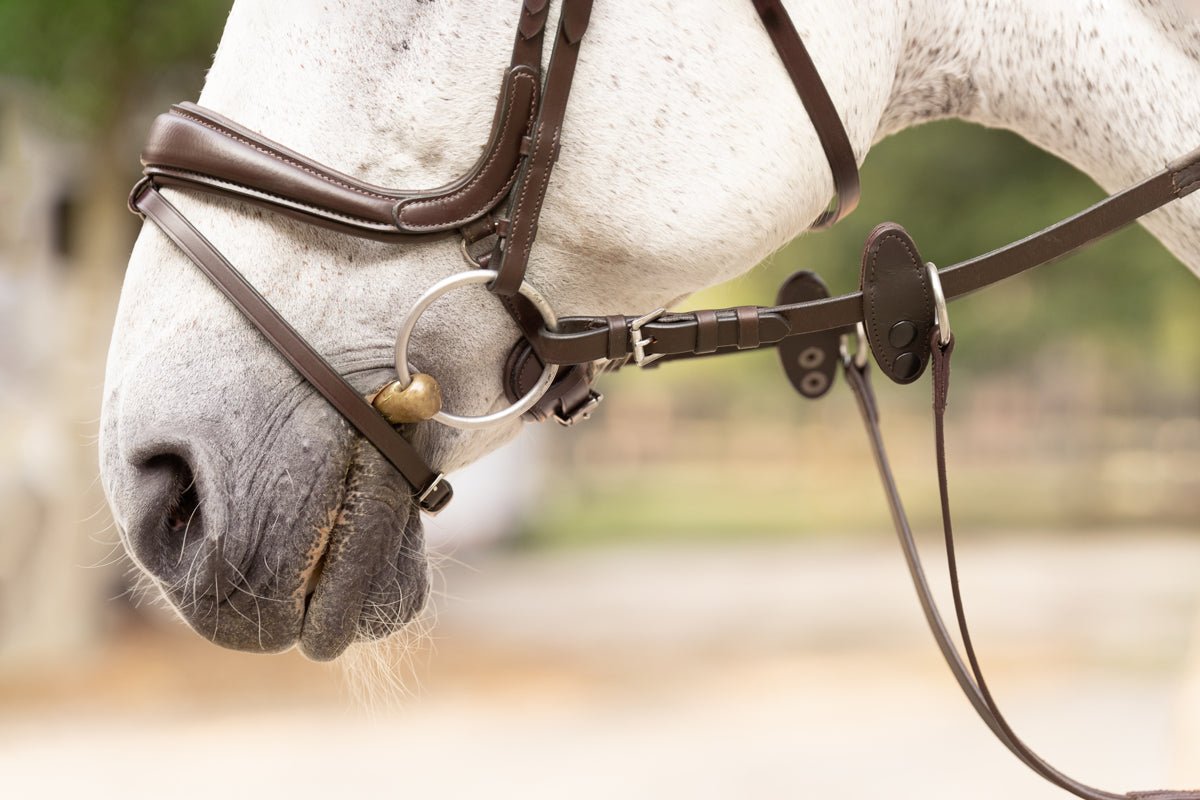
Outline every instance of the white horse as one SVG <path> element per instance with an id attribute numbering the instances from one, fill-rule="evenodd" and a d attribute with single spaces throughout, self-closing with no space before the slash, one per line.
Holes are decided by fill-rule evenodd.
<path id="1" fill-rule="evenodd" d="M 401 478 L 304 383 L 154 226 L 146 226 L 132 254 L 108 363 L 101 440 L 103 483 L 130 551 L 197 631 L 227 646 L 269 652 L 298 644 L 311 658 L 335 658 L 354 640 L 377 638 L 396 630 L 422 607 L 428 589 L 420 523 Z M 551 184 L 528 276 L 560 314 L 609 314 L 653 309 L 747 270 L 804 229 L 831 195 L 831 177 L 813 128 L 748 0 L 597 0 L 566 118 L 561 160 Z M 1011 129 L 1084 170 L 1110 191 L 1134 183 L 1200 143 L 1200 23 L 1181 0 L 907 0 L 851 0 L 835 4 L 793 0 L 788 6 L 840 112 L 859 160 L 882 137 L 924 121 L 953 116 Z M 467 171 L 484 145 L 518 10 L 518 0 L 283 2 L 238 0 L 199 102 L 328 165 L 381 185 L 417 188 L 441 184 Z M 422 290 L 463 266 L 455 243 L 377 244 L 322 230 L 236 203 L 168 189 L 170 198 L 362 392 L 378 386 L 390 373 L 396 322 Z M 423 366 L 438 377 L 452 411 L 478 415 L 504 405 L 500 366 L 518 331 L 492 296 L 465 289 L 445 298 L 425 316 L 411 347 Z M 519 432 L 517 423 L 480 434 L 423 425 L 415 442 L 431 463 L 448 470 L 466 464 Z M 1144 224 L 1192 269 L 1200 273 L 1200 201 L 1194 196 L 1149 216 Z M 480 322 L 465 333 L 449 323 L 464 313 Z"/>

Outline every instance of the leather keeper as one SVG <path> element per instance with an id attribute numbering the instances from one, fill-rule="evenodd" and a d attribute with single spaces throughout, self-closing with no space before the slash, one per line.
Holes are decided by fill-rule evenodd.
<path id="1" fill-rule="evenodd" d="M 820 398 L 830 390 L 836 378 L 840 357 L 840 343 L 841 335 L 836 329 L 788 337 L 779 342 L 777 349 L 783 369 L 789 381 L 799 394 L 810 399 Z M 829 290 L 820 277 L 811 271 L 798 271 L 788 278 L 779 289 L 776 302 L 779 306 L 824 299 L 830 296 Z"/>
<path id="2" fill-rule="evenodd" d="M 714 353 L 719 349 L 719 319 L 715 310 L 707 309 L 694 311 L 696 322 L 696 344 L 693 352 L 699 355 L 704 355 Z"/>
<path id="3" fill-rule="evenodd" d="M 629 326 L 626 318 L 622 315 L 611 315 L 605 317 L 609 332 L 606 356 L 607 359 L 615 361 L 625 358 L 627 354 L 627 347 L 629 340 Z"/>
<path id="4" fill-rule="evenodd" d="M 759 321 L 758 308 L 743 306 L 734 309 L 737 325 L 737 346 L 739 350 L 746 350 L 757 349 L 762 343 L 759 328 Z"/>
<path id="5" fill-rule="evenodd" d="M 934 325 L 935 305 L 926 267 L 911 236 L 898 224 L 889 222 L 877 226 L 867 238 L 862 260 L 861 287 L 863 295 L 863 320 L 872 353 L 882 373 L 896 383 L 906 384 L 916 381 L 926 369 L 930 356 L 930 335 Z"/>

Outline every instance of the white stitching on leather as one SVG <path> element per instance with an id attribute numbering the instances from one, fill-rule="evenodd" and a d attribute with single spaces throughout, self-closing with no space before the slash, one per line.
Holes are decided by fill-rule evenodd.
<path id="1" fill-rule="evenodd" d="M 393 195 L 386 195 L 370 191 L 339 180 L 316 170 L 302 163 L 274 152 L 246 138 L 234 133 L 191 113 L 177 109 L 172 109 L 173 114 L 189 119 L 226 137 L 244 144 L 269 157 L 299 169 L 312 176 L 324 181 L 357 193 L 391 202 L 398 198 Z"/>
<path id="2" fill-rule="evenodd" d="M 157 172 L 165 177 L 186 176 L 193 178 L 198 183 L 222 186 L 246 197 L 255 197 L 274 202 L 280 205 L 302 211 L 307 211 L 313 215 L 343 220 L 374 230 L 385 231 L 396 231 L 393 225 L 343 214 L 319 207 L 298 202 L 288 198 L 258 189 L 216 178 L 203 173 L 179 169 L 161 170 Z"/>
<path id="3" fill-rule="evenodd" d="M 399 219 L 409 208 L 441 205 L 450 203 L 467 192 L 482 180 L 485 174 L 499 156 L 499 149 L 495 148 L 483 166 L 471 181 L 456 191 L 438 198 L 420 199 L 402 202 L 402 207 L 396 215 Z M 404 223 L 404 227 L 414 230 L 456 225 L 476 217 L 485 210 L 492 207 L 507 191 L 515 177 L 518 170 L 514 169 L 513 174 L 507 181 L 504 191 L 495 194 L 486 207 L 451 222 L 428 224 L 410 224 Z M 496 139 L 501 139 L 511 123 L 514 105 L 509 103 L 504 119 Z M 531 94 L 529 106 L 531 112 L 536 105 L 538 94 L 536 83 Z M 533 76 L 528 73 L 522 72 L 513 76 L 513 82 L 523 79 L 533 82 Z"/>

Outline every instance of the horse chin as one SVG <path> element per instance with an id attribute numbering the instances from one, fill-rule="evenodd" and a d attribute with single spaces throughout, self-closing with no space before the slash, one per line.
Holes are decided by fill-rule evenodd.
<path id="1" fill-rule="evenodd" d="M 338 657 L 353 643 L 379 639 L 399 631 L 422 610 L 429 592 L 428 563 L 424 550 L 422 518 L 404 484 L 397 485 L 397 475 L 372 446 L 362 443 L 351 461 L 341 507 L 331 514 L 332 528 L 318 532 L 318 558 L 306 577 L 304 613 L 298 640 L 299 650 L 314 661 L 328 661 Z"/>

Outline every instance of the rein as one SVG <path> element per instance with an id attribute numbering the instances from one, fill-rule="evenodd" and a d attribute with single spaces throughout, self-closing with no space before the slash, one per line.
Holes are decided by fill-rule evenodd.
<path id="1" fill-rule="evenodd" d="M 935 640 L 967 698 L 988 727 L 1017 758 L 1050 782 L 1086 800 L 1200 800 L 1200 792 L 1111 793 L 1074 781 L 1044 761 L 1014 734 L 988 688 L 970 637 L 958 579 L 949 498 L 944 430 L 953 346 L 947 302 L 1037 266 L 1055 261 L 1130 224 L 1150 212 L 1200 189 L 1200 149 L 1173 162 L 1157 174 L 1027 238 L 940 271 L 920 257 L 916 244 L 901 226 L 887 222 L 870 233 L 864 249 L 859 292 L 833 297 L 816 274 L 799 271 L 785 282 L 773 307 L 749 306 L 670 313 L 660 308 L 643 315 L 557 318 L 549 302 L 525 279 L 542 205 L 560 147 L 563 124 L 581 43 L 587 28 L 593 0 L 563 0 L 547 69 L 542 73 L 549 0 L 523 0 L 510 65 L 505 69 L 487 148 L 466 176 L 433 190 L 409 191 L 376 186 L 326 167 L 200 106 L 185 102 L 156 118 L 143 151 L 144 176 L 130 195 L 130 209 L 155 223 L 316 390 L 397 469 L 414 490 L 414 503 L 431 515 L 446 507 L 454 492 L 403 435 L 399 426 L 431 420 L 463 429 L 487 427 L 520 418 L 570 425 L 587 418 L 602 398 L 591 386 L 601 363 L 647 365 L 660 362 L 777 346 L 787 376 L 800 394 L 813 399 L 828 393 L 840 368 L 856 398 L 914 586 Z M 401 242 L 457 235 L 470 269 L 438 282 L 423 293 L 401 323 L 396 342 L 396 378 L 364 399 L 160 192 L 162 186 L 189 188 L 247 202 L 358 237 Z M 509 407 L 481 417 L 444 412 L 436 379 L 409 371 L 408 337 L 423 311 L 446 291 L 486 284 L 523 331 L 503 367 Z M 942 514 L 955 612 L 966 658 L 962 658 L 932 595 L 886 453 L 869 374 L 868 352 L 886 377 L 903 385 L 918 380 L 932 361 L 935 444 Z M 857 160 L 839 115 L 790 18 L 779 0 L 752 0 L 756 10 L 801 99 L 829 163 L 836 197 L 811 227 L 830 227 L 853 210 L 860 196 Z"/>

